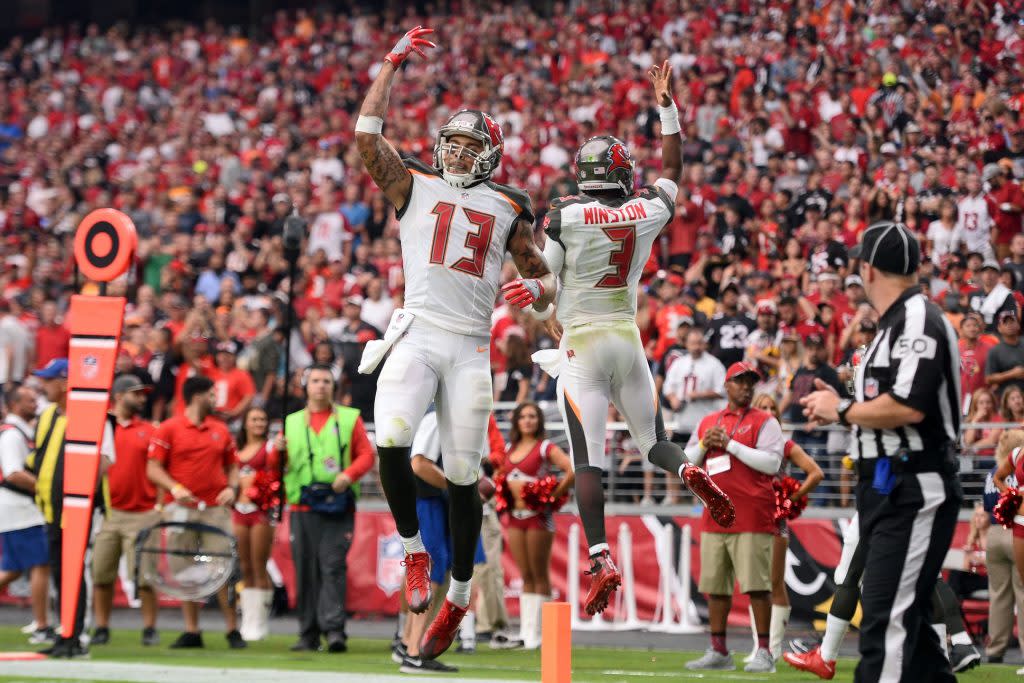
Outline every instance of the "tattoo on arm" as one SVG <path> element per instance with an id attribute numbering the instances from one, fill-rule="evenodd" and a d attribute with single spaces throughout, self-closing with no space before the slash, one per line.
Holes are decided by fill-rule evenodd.
<path id="1" fill-rule="evenodd" d="M 392 145 L 381 135 L 373 135 L 371 140 L 359 145 L 360 154 L 368 172 L 376 184 L 394 205 L 396 209 L 402 209 L 408 196 L 412 181 L 411 173 L 404 165 L 399 155 Z"/>
<path id="2" fill-rule="evenodd" d="M 515 264 L 522 277 L 539 279 L 543 285 L 545 291 L 535 305 L 538 310 L 546 308 L 549 303 L 553 301 L 556 289 L 555 276 L 551 273 L 550 269 L 534 239 L 532 222 L 528 220 L 518 220 L 508 243 L 508 250 L 512 255 Z"/>

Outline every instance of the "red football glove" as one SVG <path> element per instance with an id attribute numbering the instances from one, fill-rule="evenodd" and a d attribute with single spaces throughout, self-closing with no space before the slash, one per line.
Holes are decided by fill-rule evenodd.
<path id="1" fill-rule="evenodd" d="M 545 289 L 540 280 L 532 278 L 528 279 L 517 279 L 509 282 L 502 287 L 505 299 L 509 304 L 517 306 L 522 309 L 534 304 L 543 294 Z"/>
<path id="2" fill-rule="evenodd" d="M 421 37 L 433 33 L 433 29 L 417 26 L 406 33 L 396 44 L 385 58 L 385 60 L 391 63 L 396 70 L 400 67 L 401 63 L 414 51 L 424 58 L 427 57 L 420 47 L 437 47 L 434 43 Z"/>

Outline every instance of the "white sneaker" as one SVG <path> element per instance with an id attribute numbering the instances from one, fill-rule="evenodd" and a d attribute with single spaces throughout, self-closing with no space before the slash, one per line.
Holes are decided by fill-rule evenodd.
<path id="1" fill-rule="evenodd" d="M 756 653 L 751 662 L 744 667 L 744 671 L 754 673 L 775 673 L 775 667 L 774 660 L 767 649 L 761 648 Z"/>
<path id="2" fill-rule="evenodd" d="M 493 634 L 490 640 L 490 648 L 496 650 L 521 648 L 525 645 L 518 637 L 510 636 L 504 632 L 500 631 Z"/>
<path id="3" fill-rule="evenodd" d="M 690 661 L 685 664 L 685 668 L 689 670 L 733 670 L 736 668 L 731 654 L 721 654 L 712 648 L 708 648 L 703 656 L 699 659 Z"/>
<path id="4" fill-rule="evenodd" d="M 651 496 L 644 496 L 640 501 L 640 506 L 654 506 L 654 501 Z"/>
<path id="5" fill-rule="evenodd" d="M 661 506 L 674 506 L 679 504 L 678 498 L 671 496 L 666 496 L 661 502 Z"/>

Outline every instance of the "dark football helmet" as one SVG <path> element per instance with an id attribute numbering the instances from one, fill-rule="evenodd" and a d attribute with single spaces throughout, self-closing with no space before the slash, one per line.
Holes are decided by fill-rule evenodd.
<path id="1" fill-rule="evenodd" d="M 502 158 L 504 141 L 500 126 L 487 114 L 478 110 L 462 110 L 453 115 L 439 130 L 434 150 L 434 167 L 441 171 L 444 178 L 453 187 L 462 188 L 469 187 L 489 179 L 497 169 Z M 453 152 L 468 156 L 473 162 L 469 173 L 456 173 L 446 169 L 445 158 Z M 451 141 L 451 136 L 464 135 L 480 141 L 485 148 L 479 154 Z"/>
<path id="2" fill-rule="evenodd" d="M 612 136 L 591 137 L 578 150 L 575 159 L 577 183 L 581 191 L 585 192 L 603 190 L 610 190 L 620 192 L 626 197 L 634 192 L 634 163 L 627 147 L 622 141 Z"/>

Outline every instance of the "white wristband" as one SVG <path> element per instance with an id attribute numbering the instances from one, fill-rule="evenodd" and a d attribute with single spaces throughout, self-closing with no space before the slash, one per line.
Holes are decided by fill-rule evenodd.
<path id="1" fill-rule="evenodd" d="M 545 321 L 551 317 L 555 310 L 555 304 L 549 303 L 546 309 L 542 311 L 538 311 L 532 306 L 527 307 L 527 311 L 534 319 L 542 322 Z"/>
<path id="2" fill-rule="evenodd" d="M 670 106 L 666 107 L 659 106 L 658 108 L 661 124 L 661 132 L 663 136 L 676 134 L 681 131 L 678 110 L 673 102 Z"/>
<path id="3" fill-rule="evenodd" d="M 379 117 L 360 115 L 357 120 L 355 131 L 360 132 L 380 135 L 383 128 L 383 119 Z"/>

